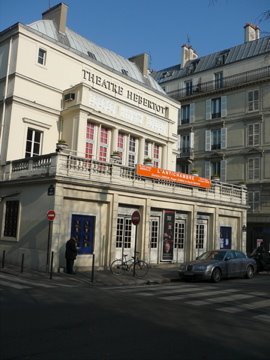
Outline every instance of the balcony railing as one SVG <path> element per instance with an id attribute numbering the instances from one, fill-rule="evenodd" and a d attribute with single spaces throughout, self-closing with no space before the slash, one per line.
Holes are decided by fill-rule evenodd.
<path id="1" fill-rule="evenodd" d="M 224 77 L 221 86 L 220 82 L 218 87 L 215 80 L 207 82 L 203 82 L 198 84 L 191 87 L 190 86 L 186 89 L 181 89 L 172 91 L 168 91 L 167 94 L 173 98 L 179 100 L 184 98 L 202 95 L 207 93 L 223 91 L 225 89 L 241 87 L 254 82 L 270 80 L 270 66 L 246 72 L 241 73 L 236 75 Z"/>
<path id="2" fill-rule="evenodd" d="M 107 162 L 102 162 L 62 153 L 54 153 L 46 155 L 12 161 L 0 167 L 0 180 L 5 182 L 17 180 L 29 179 L 34 177 L 57 176 L 65 177 L 67 181 L 74 179 L 81 181 L 82 186 L 86 186 L 90 183 L 100 184 L 103 188 L 108 184 L 112 189 L 115 185 L 119 190 L 119 185 L 124 185 L 125 189 L 131 188 L 139 193 L 143 192 L 148 193 L 154 190 L 160 197 L 162 193 L 175 198 L 179 196 L 190 197 L 190 199 L 210 199 L 219 203 L 224 202 L 239 204 L 246 206 L 247 202 L 247 193 L 246 189 L 240 186 L 224 183 L 215 183 L 209 188 L 200 188 L 169 181 L 146 178 L 137 175 L 135 168 Z"/>

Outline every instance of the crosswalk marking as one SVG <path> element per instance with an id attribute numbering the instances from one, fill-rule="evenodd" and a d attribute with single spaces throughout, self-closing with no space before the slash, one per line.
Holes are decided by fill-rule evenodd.
<path id="1" fill-rule="evenodd" d="M 188 288 L 184 288 L 174 289 L 173 293 L 175 294 L 179 293 L 181 294 L 186 293 L 197 292 L 202 289 L 199 287 L 190 287 Z M 169 294 L 171 293 L 171 289 L 166 289 L 162 290 L 155 290 L 155 296 L 157 296 L 161 298 L 163 298 L 159 296 L 165 294 Z M 143 292 L 145 293 L 139 293 L 140 296 L 151 296 L 154 294 L 147 292 Z M 210 290 L 214 288 L 212 287 L 205 287 L 204 290 L 208 289 Z M 147 290 L 148 291 L 151 289 Z"/>
<path id="2" fill-rule="evenodd" d="M 208 291 L 193 293 L 195 294 L 191 293 L 182 295 L 170 296 L 160 297 L 160 299 L 167 300 L 181 300 L 186 299 L 190 297 L 200 297 L 216 295 L 220 294 L 237 292 L 239 290 L 233 289 L 229 289 L 227 290 Z"/>
<path id="3" fill-rule="evenodd" d="M 13 277 L 15 276 L 1 275 L 0 273 L 0 280 L 2 279 L 7 280 L 7 279 L 12 283 L 14 282 L 29 285 L 33 285 L 42 287 L 47 288 L 51 288 L 56 286 L 52 285 L 54 284 L 50 285 L 38 282 L 30 281 L 32 280 L 26 280 Z"/>
<path id="4" fill-rule="evenodd" d="M 236 314 L 242 312 L 252 310 L 259 310 L 265 308 L 270 308 L 270 299 L 257 300 L 256 297 L 266 297 L 269 295 L 265 292 L 259 291 L 253 291 L 241 293 L 241 289 L 236 289 L 232 288 L 228 289 L 220 289 L 213 285 L 205 286 L 190 284 L 184 284 L 180 286 L 173 284 L 169 285 L 165 284 L 163 285 L 148 287 L 144 286 L 140 287 L 135 286 L 125 287 L 120 289 L 116 287 L 112 288 L 114 291 L 129 294 L 133 294 L 137 296 L 148 297 L 154 297 L 166 301 L 182 301 L 186 304 L 194 306 L 208 306 L 215 305 L 215 310 L 232 314 Z M 262 321 L 270 323 L 270 315 L 264 314 L 253 315 L 254 320 Z"/>
<path id="5" fill-rule="evenodd" d="M 232 302 L 236 300 L 240 300 L 249 299 L 255 296 L 250 294 L 249 295 L 241 294 L 234 294 L 229 297 L 227 296 L 223 296 L 214 298 L 210 298 L 206 300 L 202 300 L 188 301 L 188 303 L 197 306 L 206 305 L 212 303 L 217 303 Z"/>
<path id="6" fill-rule="evenodd" d="M 0 285 L 6 286 L 17 289 L 30 289 L 30 286 L 20 285 L 21 284 L 12 283 L 8 281 L 2 280 L 0 280 Z"/>

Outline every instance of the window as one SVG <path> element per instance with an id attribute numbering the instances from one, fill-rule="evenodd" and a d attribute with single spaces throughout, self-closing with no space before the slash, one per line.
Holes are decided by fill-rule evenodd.
<path id="1" fill-rule="evenodd" d="M 226 182 L 227 174 L 227 160 L 223 160 L 215 159 L 216 160 L 209 161 L 205 161 L 205 177 L 207 178 L 211 178 L 216 177 L 220 178 L 220 181 Z"/>
<path id="2" fill-rule="evenodd" d="M 181 108 L 181 124 L 186 124 L 190 122 L 190 105 L 183 105 Z"/>
<path id="3" fill-rule="evenodd" d="M 45 50 L 41 48 L 39 48 L 38 55 L 38 64 L 45 66 L 46 64 L 46 57 L 47 53 L 46 50 Z"/>
<path id="4" fill-rule="evenodd" d="M 258 191 L 248 191 L 248 205 L 250 206 L 250 210 L 248 211 L 254 212 L 259 210 L 260 206 L 260 192 Z"/>
<path id="5" fill-rule="evenodd" d="M 185 81 L 186 96 L 192 95 L 192 86 L 193 88 L 192 84 L 192 80 L 187 80 L 189 81 Z"/>
<path id="6" fill-rule="evenodd" d="M 190 135 L 188 134 L 186 135 L 182 135 L 181 138 L 181 154 L 189 154 L 190 152 Z"/>
<path id="7" fill-rule="evenodd" d="M 219 89 L 223 87 L 223 72 L 219 72 L 214 74 L 215 80 L 215 89 Z"/>
<path id="8" fill-rule="evenodd" d="M 196 227 L 196 249 L 203 249 L 204 247 L 205 230 L 205 225 L 203 224 L 197 224 Z"/>
<path id="9" fill-rule="evenodd" d="M 223 117 L 227 116 L 227 98 L 226 96 L 222 96 L 222 97 L 215 98 L 206 100 L 206 120 L 208 120 Z"/>
<path id="10" fill-rule="evenodd" d="M 89 122 L 87 123 L 86 134 L 86 139 L 85 156 L 87 158 L 92 159 L 93 155 L 94 139 L 95 129 L 94 124 L 93 124 Z"/>
<path id="11" fill-rule="evenodd" d="M 211 149 L 213 150 L 220 149 L 221 147 L 221 129 L 213 129 L 215 130 L 211 130 Z"/>
<path id="12" fill-rule="evenodd" d="M 174 247 L 179 249 L 183 249 L 184 248 L 185 232 L 185 223 L 183 222 L 176 221 L 175 224 L 175 238 Z"/>
<path id="13" fill-rule="evenodd" d="M 150 222 L 150 236 L 151 236 L 150 240 L 150 244 L 151 248 L 157 248 L 158 244 L 159 236 L 159 221 L 154 219 L 151 219 Z"/>
<path id="14" fill-rule="evenodd" d="M 123 217 L 118 217 L 117 222 L 116 244 L 116 248 L 131 248 L 131 243 L 132 227 L 132 223 L 131 218 Z"/>
<path id="15" fill-rule="evenodd" d="M 210 151 L 214 150 L 225 149 L 227 146 L 227 128 L 217 128 L 219 129 L 206 130 L 205 133 L 205 151 Z"/>
<path id="16" fill-rule="evenodd" d="M 4 236 L 16 238 L 17 236 L 18 221 L 19 209 L 19 201 L 15 200 L 13 201 L 7 201 L 6 204 L 5 218 L 4 231 Z"/>
<path id="17" fill-rule="evenodd" d="M 216 176 L 220 177 L 221 173 L 221 162 L 219 161 L 212 161 L 211 164 L 211 176 Z"/>
<path id="18" fill-rule="evenodd" d="M 135 155 L 136 145 L 136 141 L 135 137 L 131 136 L 130 135 L 129 142 L 129 147 L 128 162 L 128 166 L 129 166 L 133 167 L 135 164 Z"/>
<path id="19" fill-rule="evenodd" d="M 258 90 L 248 91 L 248 111 L 255 111 L 259 110 L 259 92 Z"/>
<path id="20" fill-rule="evenodd" d="M 160 159 L 160 146 L 159 146 L 156 144 L 154 144 L 153 149 L 153 163 L 154 167 L 159 167 Z"/>
<path id="21" fill-rule="evenodd" d="M 34 129 L 28 128 L 27 135 L 26 145 L 25 156 L 26 158 L 40 155 L 41 146 L 42 132 L 39 131 Z"/>
<path id="22" fill-rule="evenodd" d="M 260 124 L 258 123 L 254 124 L 252 124 L 248 125 L 247 129 L 248 133 L 247 135 L 248 139 L 248 146 L 256 146 L 260 144 Z"/>
<path id="23" fill-rule="evenodd" d="M 99 155 L 99 161 L 104 161 L 104 163 L 107 159 L 108 147 L 108 142 L 109 132 L 107 128 L 101 127 L 100 130 L 100 138 Z"/>
<path id="24" fill-rule="evenodd" d="M 248 160 L 248 180 L 256 180 L 260 179 L 260 158 L 252 158 Z"/>
<path id="25" fill-rule="evenodd" d="M 218 118 L 221 117 L 221 98 L 214 98 L 216 99 L 212 99 L 211 107 L 212 119 L 214 118 Z"/>

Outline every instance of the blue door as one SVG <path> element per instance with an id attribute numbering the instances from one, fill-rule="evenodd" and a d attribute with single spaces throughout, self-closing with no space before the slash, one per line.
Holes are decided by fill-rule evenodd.
<path id="1" fill-rule="evenodd" d="M 78 255 L 81 254 L 93 254 L 94 248 L 94 244 L 95 222 L 95 216 L 77 215 L 72 215 L 71 228 L 71 236 L 75 238 L 76 240 L 77 245 L 78 249 Z"/>

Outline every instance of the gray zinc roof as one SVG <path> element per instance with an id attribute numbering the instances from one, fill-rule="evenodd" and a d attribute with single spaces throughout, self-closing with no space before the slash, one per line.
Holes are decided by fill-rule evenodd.
<path id="1" fill-rule="evenodd" d="M 189 75 L 188 71 L 189 67 L 192 63 L 196 64 L 195 69 L 191 74 L 194 74 L 211 69 L 217 67 L 217 61 L 218 57 L 222 54 L 226 54 L 226 59 L 223 66 L 236 62 L 244 60 L 249 58 L 267 53 L 270 53 L 270 36 L 247 42 L 231 48 L 210 54 L 190 61 L 182 69 L 180 65 L 177 65 L 164 69 L 155 72 L 153 76 L 160 84 L 167 81 L 175 79 L 184 77 Z"/>
<path id="2" fill-rule="evenodd" d="M 99 46 L 83 37 L 66 27 L 65 34 L 60 34 L 56 29 L 54 22 L 51 20 L 40 20 L 28 25 L 31 28 L 47 36 L 57 42 L 67 47 L 81 55 L 88 58 L 88 60 L 100 63 L 110 68 L 139 82 L 163 94 L 165 94 L 164 90 L 160 86 L 153 78 L 150 74 L 145 76 L 141 72 L 136 65 L 136 64 L 110 50 Z"/>

